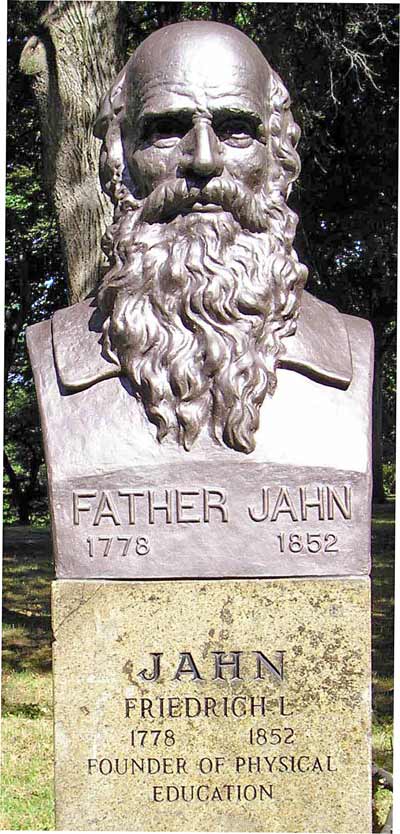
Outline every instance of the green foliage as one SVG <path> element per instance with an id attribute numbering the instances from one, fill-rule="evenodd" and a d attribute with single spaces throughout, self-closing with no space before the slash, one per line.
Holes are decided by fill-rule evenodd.
<path id="1" fill-rule="evenodd" d="M 6 203 L 8 235 L 6 245 L 6 258 L 11 259 L 15 256 L 15 252 L 25 246 L 29 248 L 30 254 L 38 260 L 42 258 L 45 264 L 53 250 L 54 254 L 58 243 L 58 238 L 54 222 L 41 186 L 38 172 L 25 164 L 10 164 L 7 174 L 6 189 Z"/>
<path id="2" fill-rule="evenodd" d="M 391 462 L 386 462 L 388 463 L 383 464 L 383 474 L 385 491 L 387 495 L 394 495 L 396 490 L 396 470 L 395 463 Z"/>
<path id="3" fill-rule="evenodd" d="M 392 468 L 393 476 L 393 486 L 394 481 L 396 450 L 396 345 L 392 340 L 385 353 L 382 364 L 383 406 L 383 448 L 384 470 L 386 465 Z M 395 322 L 389 324 L 394 331 Z M 389 490 L 394 494 L 394 489 Z"/>
<path id="4" fill-rule="evenodd" d="M 9 385 L 9 394 L 5 404 L 5 420 L 7 427 L 5 450 L 9 461 L 17 478 L 22 498 L 18 499 L 9 476 L 6 471 L 4 487 L 4 524 L 17 523 L 22 520 L 21 513 L 21 502 L 24 496 L 30 506 L 25 521 L 30 518 L 31 522 L 37 524 L 48 524 L 48 517 L 46 505 L 46 475 L 42 451 L 39 418 L 33 381 L 23 384 L 17 380 Z M 30 490 L 30 484 L 33 472 L 35 476 L 34 488 Z"/>

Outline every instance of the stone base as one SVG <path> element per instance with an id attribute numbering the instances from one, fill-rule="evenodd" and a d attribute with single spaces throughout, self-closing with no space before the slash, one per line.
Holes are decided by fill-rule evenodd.
<path id="1" fill-rule="evenodd" d="M 264 579 L 260 580 L 95 581 L 61 580 L 53 583 L 56 785 L 57 830 L 325 832 L 371 832 L 370 733 L 370 610 L 368 579 Z"/>

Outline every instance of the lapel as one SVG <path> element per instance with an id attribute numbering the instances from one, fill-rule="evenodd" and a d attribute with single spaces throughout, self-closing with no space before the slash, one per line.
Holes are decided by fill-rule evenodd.
<path id="1" fill-rule="evenodd" d="M 285 352 L 279 360 L 279 367 L 301 373 L 321 383 L 344 389 L 348 387 L 352 378 L 352 362 L 348 335 L 343 316 L 332 306 L 320 301 L 308 293 L 303 291 L 296 333 L 284 339 Z M 67 308 L 57 311 L 52 318 L 52 331 L 55 362 L 61 383 L 68 392 L 83 390 L 100 381 L 117 376 L 121 373 L 120 365 L 113 363 L 102 355 L 102 328 L 104 317 L 97 308 L 93 297 Z"/>

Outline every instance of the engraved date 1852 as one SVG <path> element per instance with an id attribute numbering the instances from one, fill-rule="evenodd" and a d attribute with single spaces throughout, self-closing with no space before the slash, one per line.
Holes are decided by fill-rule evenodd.
<path id="1" fill-rule="evenodd" d="M 87 538 L 88 550 L 88 554 L 91 559 L 96 556 L 107 557 L 111 555 L 124 557 L 134 552 L 138 556 L 144 556 L 149 554 L 150 550 L 150 544 L 148 538 L 144 536 L 140 536 L 136 538 L 125 536 L 110 537 L 102 536 L 92 536 Z"/>
<path id="2" fill-rule="evenodd" d="M 288 551 L 294 554 L 302 552 L 306 552 L 314 554 L 319 553 L 337 553 L 338 549 L 337 545 L 338 541 L 336 535 L 332 533 L 307 533 L 303 535 L 299 533 L 291 533 L 289 534 L 281 533 L 277 536 L 279 543 L 279 549 L 282 554 Z"/>

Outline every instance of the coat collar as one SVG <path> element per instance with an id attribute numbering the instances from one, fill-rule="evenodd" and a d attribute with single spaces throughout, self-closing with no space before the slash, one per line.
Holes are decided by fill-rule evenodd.
<path id="1" fill-rule="evenodd" d="M 348 387 L 352 378 L 352 361 L 348 335 L 344 319 L 334 307 L 318 300 L 307 292 L 303 291 L 296 333 L 284 339 L 285 352 L 279 360 L 279 367 L 299 372 L 321 383 L 344 389 Z M 113 363 L 102 355 L 102 327 L 104 319 L 92 297 L 82 302 L 56 312 L 52 320 L 53 345 L 56 365 L 61 383 L 68 392 L 83 390 L 99 381 L 118 376 L 121 372 L 120 365 Z"/>

